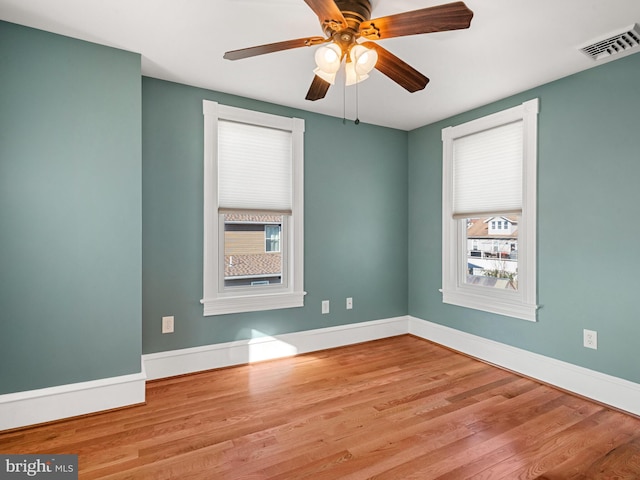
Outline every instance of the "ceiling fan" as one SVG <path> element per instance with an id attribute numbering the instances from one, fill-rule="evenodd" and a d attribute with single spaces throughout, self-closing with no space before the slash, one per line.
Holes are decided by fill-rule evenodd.
<path id="1" fill-rule="evenodd" d="M 315 101 L 324 98 L 343 60 L 345 59 L 346 85 L 353 84 L 365 79 L 372 68 L 376 69 L 410 92 L 422 90 L 429 82 L 428 78 L 374 41 L 403 36 L 468 28 L 474 13 L 461 1 L 397 14 L 371 20 L 371 0 L 304 0 L 318 17 L 326 37 L 315 36 L 262 45 L 225 52 L 224 59 L 234 60 L 301 47 L 328 44 L 319 48 L 316 52 L 315 57 L 318 68 L 314 69 L 315 76 L 306 96 L 307 100 Z"/>

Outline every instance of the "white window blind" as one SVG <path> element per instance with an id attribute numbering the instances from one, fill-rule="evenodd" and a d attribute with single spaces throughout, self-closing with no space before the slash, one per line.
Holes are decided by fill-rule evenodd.
<path id="1" fill-rule="evenodd" d="M 218 204 L 220 213 L 239 210 L 265 211 L 290 215 L 292 208 L 292 132 L 278 129 L 223 120 L 218 121 Z"/>
<path id="2" fill-rule="evenodd" d="M 481 216 L 485 214 L 520 214 L 522 210 L 523 133 L 523 121 L 518 121 L 454 139 L 453 146 L 453 218 L 463 218 Z"/>

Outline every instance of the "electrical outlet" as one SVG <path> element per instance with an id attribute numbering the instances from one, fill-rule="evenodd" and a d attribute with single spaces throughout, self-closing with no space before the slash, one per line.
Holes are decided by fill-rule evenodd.
<path id="1" fill-rule="evenodd" d="M 323 301 L 322 302 L 322 314 L 328 314 L 330 311 L 330 302 L 329 300 L 325 300 Z"/>
<path id="2" fill-rule="evenodd" d="M 162 333 L 164 334 L 169 333 L 173 333 L 174 331 L 174 316 L 166 316 L 162 317 Z"/>
<path id="3" fill-rule="evenodd" d="M 595 331 L 584 329 L 583 332 L 583 343 L 584 347 L 593 349 L 597 349 L 597 332 Z"/>
<path id="4" fill-rule="evenodd" d="M 353 308 L 353 301 L 352 297 L 348 297 L 347 299 L 346 297 L 346 309 L 348 310 Z"/>

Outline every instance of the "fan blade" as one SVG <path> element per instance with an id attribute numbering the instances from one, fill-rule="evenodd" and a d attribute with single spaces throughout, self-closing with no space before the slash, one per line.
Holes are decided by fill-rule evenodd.
<path id="1" fill-rule="evenodd" d="M 314 78 L 305 98 L 306 100 L 315 101 L 324 98 L 331 84 L 323 79 L 316 75 Z"/>
<path id="2" fill-rule="evenodd" d="M 339 30 L 347 27 L 348 25 L 341 11 L 336 4 L 334 0 L 304 0 L 308 5 L 317 15 L 323 25 L 328 25 L 335 24 L 335 27 L 331 30 Z"/>
<path id="3" fill-rule="evenodd" d="M 237 60 L 259 55 L 307 46 L 317 45 L 328 41 L 323 37 L 306 37 L 308 38 L 303 38 L 256 46 L 237 50 L 229 51 L 224 54 L 223 58 L 230 60 Z"/>
<path id="4" fill-rule="evenodd" d="M 378 59 L 375 68 L 411 93 L 424 89 L 429 81 L 429 79 L 399 58 L 379 45 L 373 42 L 365 42 L 361 44 L 367 48 L 374 49 L 378 55 Z"/>
<path id="5" fill-rule="evenodd" d="M 474 13 L 462 2 L 454 2 L 446 4 L 379 18 L 362 22 L 359 28 L 361 36 L 371 40 L 384 39 L 395 37 L 468 28 Z"/>

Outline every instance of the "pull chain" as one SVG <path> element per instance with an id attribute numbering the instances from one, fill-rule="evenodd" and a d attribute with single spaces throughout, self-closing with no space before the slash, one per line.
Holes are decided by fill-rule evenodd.
<path id="1" fill-rule="evenodd" d="M 342 123 L 345 124 L 346 124 L 346 83 L 343 83 L 343 116 Z"/>
<path id="2" fill-rule="evenodd" d="M 360 123 L 359 116 L 359 92 L 358 83 L 355 84 L 356 90 L 355 88 L 356 92 L 356 118 L 354 123 L 357 125 Z"/>

